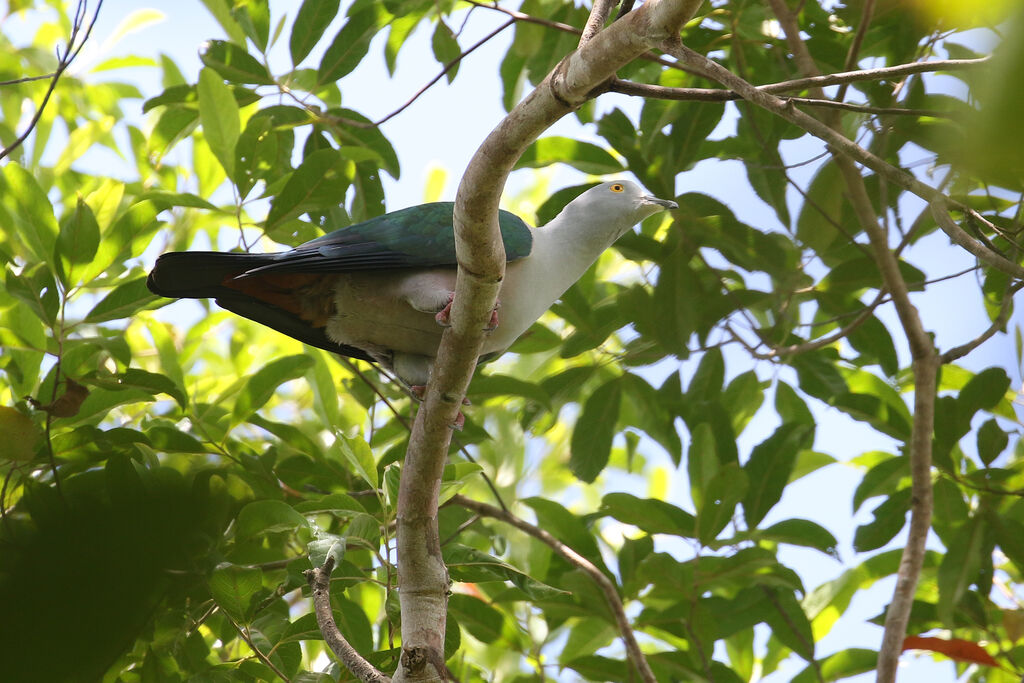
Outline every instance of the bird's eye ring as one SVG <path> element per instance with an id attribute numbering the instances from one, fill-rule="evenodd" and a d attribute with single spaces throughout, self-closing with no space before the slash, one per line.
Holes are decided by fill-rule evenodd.
<path id="1" fill-rule="evenodd" d="M 609 189 L 613 192 L 618 193 L 620 193 L 624 191 L 624 186 L 621 184 L 612 184 Z"/>

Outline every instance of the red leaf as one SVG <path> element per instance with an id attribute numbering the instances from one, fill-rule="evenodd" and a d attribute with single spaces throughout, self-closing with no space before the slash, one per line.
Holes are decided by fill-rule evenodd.
<path id="1" fill-rule="evenodd" d="M 976 643 L 961 639 L 944 639 L 935 637 L 907 636 L 904 641 L 902 650 L 914 649 L 935 652 L 946 656 L 953 660 L 980 664 L 995 667 L 1000 667 L 999 663 L 984 649 Z"/>

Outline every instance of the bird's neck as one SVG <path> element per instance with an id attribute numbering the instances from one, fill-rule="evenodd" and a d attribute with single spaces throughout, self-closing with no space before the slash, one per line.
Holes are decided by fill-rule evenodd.
<path id="1" fill-rule="evenodd" d="M 606 217 L 590 215 L 569 204 L 558 216 L 542 227 L 535 229 L 533 254 L 542 256 L 551 270 L 544 279 L 559 283 L 559 288 L 554 297 L 558 297 L 582 275 L 631 225 L 619 225 L 601 219 Z"/>
<path id="2" fill-rule="evenodd" d="M 569 206 L 551 221 L 533 231 L 533 245 L 527 266 L 534 300 L 546 310 L 579 278 L 620 235 L 631 227 L 610 224 Z"/>

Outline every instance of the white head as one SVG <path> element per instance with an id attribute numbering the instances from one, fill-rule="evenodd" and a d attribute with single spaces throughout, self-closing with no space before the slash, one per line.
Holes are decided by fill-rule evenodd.
<path id="1" fill-rule="evenodd" d="M 676 202 L 655 197 L 646 192 L 641 186 L 626 180 L 617 180 L 600 184 L 584 192 L 566 206 L 556 219 L 574 223 L 586 221 L 592 228 L 599 226 L 608 228 L 599 232 L 610 234 L 613 241 L 633 226 L 653 214 L 664 210 L 678 208 Z"/>

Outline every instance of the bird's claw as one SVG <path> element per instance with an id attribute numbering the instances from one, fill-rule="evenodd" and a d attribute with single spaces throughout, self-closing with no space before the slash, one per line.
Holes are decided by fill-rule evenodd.
<path id="1" fill-rule="evenodd" d="M 409 389 L 415 400 L 422 402 L 424 400 L 427 387 L 424 385 L 411 385 Z M 465 424 L 465 415 L 460 409 L 451 427 L 457 431 L 462 431 Z M 462 405 L 471 405 L 469 398 L 463 397 L 462 401 Z"/>
<path id="2" fill-rule="evenodd" d="M 443 327 L 451 327 L 451 311 L 454 298 L 454 293 L 449 293 L 446 305 L 435 315 L 435 319 L 438 324 Z M 483 329 L 488 332 L 492 331 L 497 328 L 499 323 L 498 314 L 498 310 L 500 307 L 500 301 L 498 301 L 492 310 L 491 315 L 487 324 Z"/>

